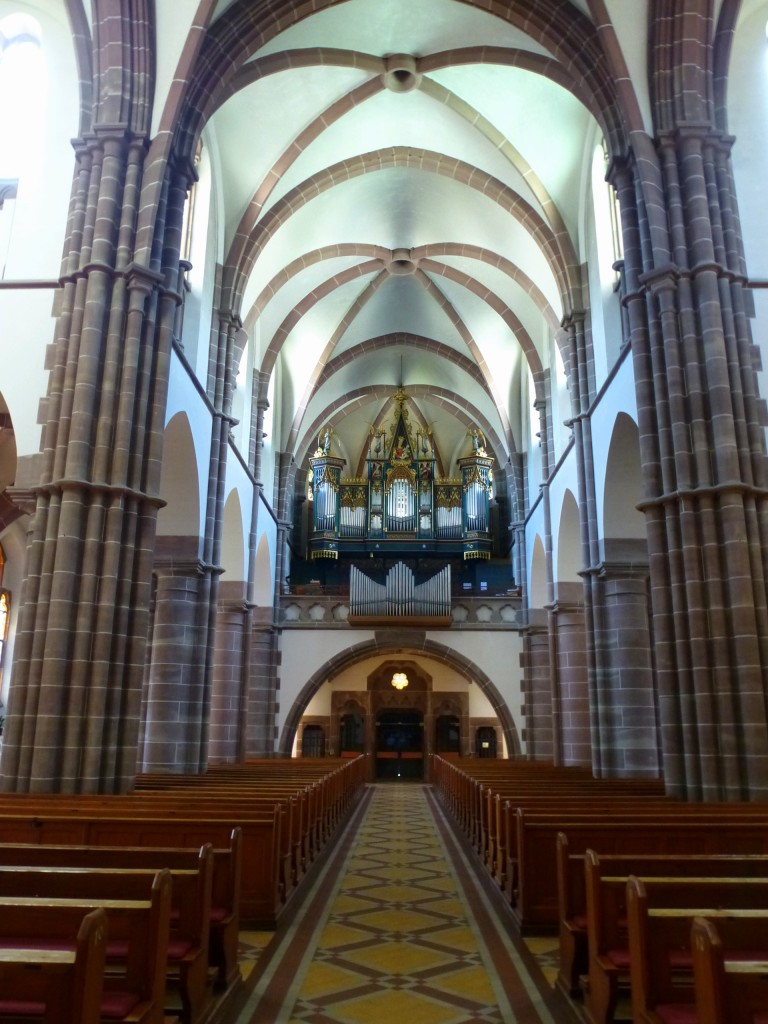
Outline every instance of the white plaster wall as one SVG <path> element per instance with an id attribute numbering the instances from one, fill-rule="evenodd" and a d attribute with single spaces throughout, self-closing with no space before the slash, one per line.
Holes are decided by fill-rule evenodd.
<path id="1" fill-rule="evenodd" d="M 241 535 L 243 564 L 246 568 L 246 576 L 249 562 L 249 539 L 253 501 L 253 487 L 250 477 L 239 460 L 230 449 L 227 460 L 225 493 L 229 495 L 233 489 L 238 493 L 241 516 Z"/>
<path id="2" fill-rule="evenodd" d="M 552 480 L 550 488 L 550 500 L 552 531 L 553 561 L 556 576 L 559 559 L 559 530 L 562 507 L 566 491 L 570 490 L 574 498 L 578 501 L 578 483 L 576 465 L 575 448 L 571 448 L 562 465 Z M 531 547 L 528 553 L 529 565 L 532 553 L 533 535 L 529 542 Z"/>
<path id="3" fill-rule="evenodd" d="M 198 377 L 204 384 L 207 380 L 211 332 L 211 314 L 216 286 L 216 274 L 219 230 L 217 222 L 212 163 L 214 151 L 210 133 L 206 130 L 203 134 L 204 143 L 198 170 L 190 250 L 190 261 L 192 266 L 188 273 L 189 292 L 185 298 L 184 317 L 182 335 L 185 356 Z"/>
<path id="4" fill-rule="evenodd" d="M 604 513 L 607 461 L 616 418 L 621 411 L 637 422 L 637 411 L 634 378 L 634 369 L 630 353 L 624 359 L 614 379 L 595 410 L 591 420 L 595 478 L 597 521 L 600 529 L 605 519 Z M 601 535 L 601 552 L 603 539 Z"/>
<path id="5" fill-rule="evenodd" d="M 274 588 L 276 565 L 277 537 L 277 525 L 262 499 L 259 506 L 256 543 L 258 549 L 262 542 L 262 537 L 266 537 L 270 559 L 269 599 L 267 602 L 263 580 L 258 587 L 256 600 L 258 604 L 264 606 L 272 606 L 274 599 Z"/>
<path id="6" fill-rule="evenodd" d="M 16 0 L 0 0 L 0 19 L 17 12 L 29 14 L 39 21 L 49 81 L 56 86 L 48 89 L 38 136 L 40 147 L 37 159 L 21 173 L 16 201 L 8 202 L 0 213 L 8 251 L 0 273 L 5 281 L 24 279 L 58 279 L 60 269 L 74 163 L 71 139 L 78 134 L 79 90 L 71 33 L 63 5 L 59 2 L 27 3 Z M 48 375 L 44 368 L 45 348 L 54 336 L 52 309 L 55 291 L 4 291 L 0 292 L 0 351 L 4 357 L 1 388 L 13 420 L 18 457 L 39 451 L 41 431 L 37 422 L 39 401 L 47 389 Z"/>
<path id="7" fill-rule="evenodd" d="M 488 717 L 495 714 L 493 707 L 481 689 L 451 667 L 427 657 L 407 654 L 407 661 L 415 663 L 431 676 L 433 689 L 442 692 L 467 692 L 469 696 L 469 714 L 473 717 Z M 384 661 L 391 659 L 378 654 L 346 669 L 332 680 L 324 683 L 311 700 L 305 712 L 306 715 L 331 715 L 333 691 L 365 691 L 367 687 L 367 679 Z"/>
<path id="8" fill-rule="evenodd" d="M 165 425 L 178 412 L 182 411 L 187 413 L 193 437 L 197 464 L 201 525 L 205 520 L 205 515 L 210 459 L 211 429 L 211 414 L 184 367 L 175 354 L 172 354 L 170 372 L 168 400 L 165 417 Z"/>
<path id="9" fill-rule="evenodd" d="M 768 281 L 768 247 L 765 242 L 768 232 L 768 184 L 766 173 L 768 166 L 768 41 L 766 34 L 768 7 L 766 0 L 745 0 L 737 25 L 730 62 L 727 94 L 729 131 L 735 136 L 732 157 L 737 198 L 740 210 L 748 277 L 753 280 Z M 768 290 L 754 289 L 756 318 L 752 323 L 753 341 L 760 347 L 763 369 L 759 374 L 760 394 L 768 397 Z"/>

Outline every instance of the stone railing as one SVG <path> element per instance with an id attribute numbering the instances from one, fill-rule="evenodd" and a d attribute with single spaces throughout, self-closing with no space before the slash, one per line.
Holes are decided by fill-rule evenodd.
<path id="1" fill-rule="evenodd" d="M 522 606 L 521 598 L 516 595 L 466 597 L 462 595 L 452 598 L 452 629 L 495 630 L 527 628 L 528 624 L 528 612 Z M 348 623 L 349 609 L 349 597 L 344 595 L 318 594 L 290 594 L 282 596 L 276 612 L 276 624 L 286 628 L 354 628 Z M 391 623 L 396 626 L 396 618 Z"/>

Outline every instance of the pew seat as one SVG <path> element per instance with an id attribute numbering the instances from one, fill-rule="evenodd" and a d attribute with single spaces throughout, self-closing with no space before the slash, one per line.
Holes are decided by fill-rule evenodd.
<path id="1" fill-rule="evenodd" d="M 572 855 L 566 833 L 559 833 L 557 839 L 557 868 L 559 935 L 559 969 L 557 981 L 558 988 L 571 998 L 581 996 L 580 980 L 588 971 L 588 932 L 585 870 L 585 855 Z M 757 854 L 656 854 L 624 853 L 599 855 L 594 851 L 587 851 L 592 864 L 600 864 L 601 874 L 627 876 L 632 874 L 645 878 L 664 875 L 722 877 L 732 876 L 747 877 L 768 876 L 768 856 Z M 625 915 L 618 924 L 624 927 Z"/>
<path id="2" fill-rule="evenodd" d="M 631 930 L 628 876 L 603 876 L 599 861 L 589 852 L 585 859 L 589 958 L 588 981 L 585 997 L 585 1011 L 592 1024 L 609 1024 L 613 1020 L 620 985 L 628 983 L 633 967 L 633 953 L 629 940 Z M 655 911 L 663 908 L 669 922 L 686 915 L 688 907 L 723 907 L 748 913 L 768 914 L 768 877 L 750 878 L 652 877 L 638 881 L 643 888 L 643 899 Z M 670 971 L 692 972 L 690 946 L 687 934 L 674 945 L 663 944 L 666 967 Z"/>
<path id="3" fill-rule="evenodd" d="M 768 1024 L 768 959 L 756 960 L 733 959 L 734 934 L 727 935 L 722 923 L 701 917 L 695 917 L 691 929 L 691 947 L 693 963 L 695 1005 L 697 1017 L 696 1024 Z"/>
<path id="4" fill-rule="evenodd" d="M 34 949 L 41 959 L 69 955 L 75 947 L 74 938 L 85 916 L 96 909 L 103 914 L 106 924 L 101 960 L 102 967 L 97 1019 L 133 1024 L 163 1024 L 165 1017 L 165 990 L 167 953 L 170 922 L 171 878 L 169 872 L 162 871 L 154 875 L 145 891 L 145 899 L 82 898 L 15 896 L 0 896 L 0 957 L 10 960 Z M 113 969 L 105 968 L 109 943 L 125 943 L 125 957 Z M 48 1008 L 40 1015 L 33 1012 L 33 1004 L 41 1002 L 30 996 L 22 1016 L 31 1019 L 40 1016 L 47 1022 Z"/>
<path id="5" fill-rule="evenodd" d="M 34 948 L 0 951 L 0 1020 L 34 1016 L 47 1024 L 100 1024 L 107 1001 L 102 998 L 107 930 L 106 915 L 103 909 L 96 909 L 84 915 L 72 940 L 72 949 L 53 951 Z"/>
<path id="6" fill-rule="evenodd" d="M 188 849 L 141 847 L 92 847 L 30 844 L 0 844 L 0 872 L 4 867 L 49 868 L 159 869 L 165 867 L 171 870 L 198 870 L 201 860 L 209 856 L 203 849 Z M 209 914 L 209 963 L 215 969 L 218 987 L 225 988 L 240 979 L 237 958 L 239 923 L 239 895 L 242 866 L 242 834 L 239 828 L 231 832 L 229 847 L 212 849 L 211 896 Z M 177 884 L 173 898 L 174 905 L 182 892 Z M 172 908 L 172 922 L 177 920 L 180 911 Z"/>

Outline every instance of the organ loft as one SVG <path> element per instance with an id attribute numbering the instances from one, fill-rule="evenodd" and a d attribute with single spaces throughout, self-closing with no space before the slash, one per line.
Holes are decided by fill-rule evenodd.
<path id="1" fill-rule="evenodd" d="M 490 560 L 493 546 L 491 511 L 493 499 L 493 459 L 486 453 L 484 433 L 474 424 L 467 429 L 464 447 L 452 465 L 442 455 L 439 442 L 401 386 L 393 397 L 394 411 L 390 420 L 382 416 L 371 428 L 357 459 L 358 475 L 350 475 L 348 461 L 333 451 L 334 428 L 329 423 L 318 439 L 318 447 L 311 459 L 311 522 L 310 559 L 333 559 L 378 558 L 387 562 L 396 556 L 419 557 L 423 562 Z"/>

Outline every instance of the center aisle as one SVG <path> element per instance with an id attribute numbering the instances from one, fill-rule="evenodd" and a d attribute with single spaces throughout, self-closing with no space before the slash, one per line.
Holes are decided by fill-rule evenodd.
<path id="1" fill-rule="evenodd" d="M 429 786 L 391 783 L 369 787 L 336 852 L 323 868 L 291 922 L 281 926 L 247 982 L 248 1000 L 233 1024 L 394 1024 L 558 1024 L 551 991 L 529 973 L 489 895 L 445 820 Z"/>

